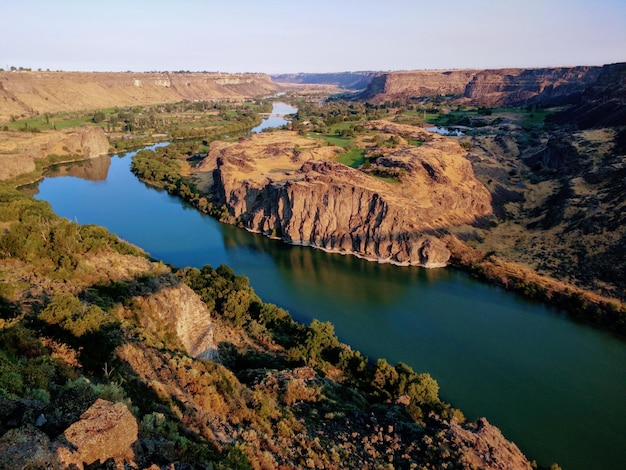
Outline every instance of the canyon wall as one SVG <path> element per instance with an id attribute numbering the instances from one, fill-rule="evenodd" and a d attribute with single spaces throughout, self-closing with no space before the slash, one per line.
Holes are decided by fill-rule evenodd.
<path id="1" fill-rule="evenodd" d="M 36 170 L 36 160 L 55 155 L 59 157 L 58 162 L 94 158 L 109 153 L 109 142 L 103 129 L 99 127 L 86 126 L 79 128 L 75 128 L 59 131 L 47 131 L 38 133 L 22 132 L 3 132 L 0 136 L 0 180 L 9 179 L 25 173 L 29 173 Z"/>
<path id="2" fill-rule="evenodd" d="M 446 266 L 450 255 L 445 243 L 439 237 L 452 225 L 471 223 L 478 217 L 491 213 L 491 201 L 488 191 L 474 177 L 471 166 L 458 142 L 448 140 L 415 127 L 378 121 L 368 124 L 382 133 L 420 133 L 419 138 L 427 141 L 420 147 L 402 145 L 385 153 L 375 165 L 382 170 L 392 170 L 402 177 L 395 182 L 377 178 L 334 161 L 343 149 L 330 146 L 319 146 L 319 141 L 299 137 L 294 133 L 282 133 L 278 136 L 257 135 L 245 141 L 235 143 L 213 142 L 208 156 L 197 169 L 201 172 L 212 172 L 216 201 L 228 207 L 233 221 L 252 231 L 279 238 L 290 243 L 320 248 L 327 251 L 354 255 L 381 262 L 429 267 Z"/>
<path id="3" fill-rule="evenodd" d="M 474 103 L 486 106 L 504 106 L 533 104 L 550 105 L 558 105 L 569 104 L 579 99 L 586 87 L 597 79 L 601 67 L 560 67 L 560 68 L 483 70 L 476 73 L 466 86 L 463 97 L 469 98 Z"/>
<path id="4" fill-rule="evenodd" d="M 574 104 L 583 94 L 586 88 L 597 81 L 603 67 L 588 66 L 570 67 L 524 69 L 462 70 L 432 71 L 413 71 L 381 73 L 374 78 L 361 97 L 374 102 L 415 97 L 443 95 L 457 95 L 466 99 L 476 105 L 491 106 L 509 106 L 533 104 L 550 105 Z"/>
<path id="5" fill-rule="evenodd" d="M 192 100 L 240 99 L 273 94 L 279 89 L 279 85 L 273 83 L 268 75 L 262 74 L 186 73 L 153 72 L 145 73 L 69 72 L 38 72 L 20 71 L 18 72 L 0 72 L 0 122 L 7 121 L 13 116 L 21 117 L 35 114 L 51 113 L 122 106 L 144 105 Z"/>
<path id="6" fill-rule="evenodd" d="M 454 70 L 450 71 L 407 71 L 383 73 L 375 76 L 361 97 L 376 102 L 414 97 L 442 95 L 450 94 L 457 95 L 463 94 L 467 85 L 476 74 L 478 70 Z"/>

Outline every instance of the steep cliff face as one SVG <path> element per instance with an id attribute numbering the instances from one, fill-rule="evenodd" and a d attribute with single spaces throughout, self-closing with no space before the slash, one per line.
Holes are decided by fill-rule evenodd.
<path id="1" fill-rule="evenodd" d="M 36 112 L 40 113 L 70 111 L 111 107 L 174 102 L 186 100 L 236 99 L 268 95 L 276 92 L 280 87 L 273 83 L 268 75 L 258 74 L 188 73 L 112 73 L 64 72 L 0 72 L 0 122 L 9 120 L 11 116 L 31 115 Z"/>
<path id="2" fill-rule="evenodd" d="M 587 86 L 571 108 L 549 118 L 552 123 L 559 124 L 572 124 L 581 129 L 622 126 L 626 125 L 626 63 L 618 63 L 603 66 L 597 73 L 597 79 L 590 83 L 586 83 Z"/>
<path id="3" fill-rule="evenodd" d="M 476 73 L 466 86 L 464 96 L 479 104 L 487 106 L 501 106 L 527 104 L 560 105 L 572 103 L 580 97 L 587 86 L 597 79 L 600 67 L 562 67 L 561 68 L 484 70 Z"/>
<path id="4" fill-rule="evenodd" d="M 65 156 L 70 160 L 94 158 L 109 153 L 109 142 L 102 128 L 96 127 L 83 127 L 62 131 L 47 131 L 35 134 L 22 132 L 5 132 L 0 135 L 0 180 L 9 179 L 21 174 L 30 172 L 35 170 L 35 161 L 52 155 Z"/>
<path id="5" fill-rule="evenodd" d="M 404 146 L 389 152 L 384 158 L 384 166 L 398 169 L 403 175 L 399 183 L 387 182 L 336 162 L 333 157 L 342 150 L 330 147 L 306 149 L 317 144 L 309 139 L 303 139 L 290 132 L 277 136 L 256 135 L 249 141 L 234 144 L 215 142 L 199 170 L 213 172 L 218 202 L 226 205 L 237 222 L 249 230 L 280 238 L 290 243 L 311 246 L 334 252 L 357 255 L 369 259 L 403 265 L 418 265 L 428 267 L 446 266 L 450 254 L 444 243 L 437 238 L 451 224 L 470 223 L 477 217 L 490 212 L 490 198 L 486 189 L 474 179 L 471 167 L 459 144 L 429 134 L 430 141 L 419 147 Z M 395 124 L 379 122 L 372 124 L 386 131 Z"/>
<path id="6" fill-rule="evenodd" d="M 572 67 L 529 69 L 460 70 L 446 71 L 421 71 L 393 72 L 382 74 L 374 78 L 361 97 L 376 102 L 413 97 L 442 95 L 447 94 L 461 95 L 477 105 L 492 106 L 505 106 L 527 104 L 561 105 L 576 102 L 587 87 L 598 79 L 601 67 L 582 66 Z"/>
<path id="7" fill-rule="evenodd" d="M 451 71 L 413 71 L 384 73 L 374 77 L 370 84 L 363 94 L 362 98 L 378 102 L 414 96 L 429 96 L 451 94 L 459 95 L 464 93 L 466 85 L 474 76 L 477 71 L 473 70 L 453 70 Z"/>

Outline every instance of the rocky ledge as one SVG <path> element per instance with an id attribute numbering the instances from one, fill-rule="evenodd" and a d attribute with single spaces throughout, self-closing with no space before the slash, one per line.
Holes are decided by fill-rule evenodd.
<path id="1" fill-rule="evenodd" d="M 490 196 L 486 188 L 476 180 L 465 152 L 458 143 L 412 126 L 402 126 L 384 121 L 370 122 L 371 131 L 385 135 L 401 135 L 424 143 L 420 146 L 409 145 L 403 138 L 395 148 L 379 150 L 372 168 L 382 174 L 393 174 L 394 178 L 379 178 L 337 162 L 337 158 L 344 150 L 340 148 L 322 144 L 320 140 L 304 138 L 290 132 L 261 134 L 235 143 L 213 142 L 207 157 L 196 170 L 212 174 L 214 200 L 228 208 L 231 220 L 249 230 L 281 239 L 289 243 L 315 247 L 331 252 L 356 255 L 367 259 L 403 265 L 444 267 L 451 255 L 440 237 L 450 226 L 475 222 L 476 218 L 491 212 Z"/>

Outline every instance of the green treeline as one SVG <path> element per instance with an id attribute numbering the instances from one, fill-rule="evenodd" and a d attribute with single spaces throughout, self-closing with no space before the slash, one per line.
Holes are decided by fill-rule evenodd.
<path id="1" fill-rule="evenodd" d="M 453 417 L 463 420 L 461 412 L 440 400 L 438 383 L 428 374 L 415 372 L 403 362 L 393 366 L 382 358 L 372 363 L 359 352 L 338 341 L 331 323 L 314 320 L 307 326 L 295 322 L 286 311 L 272 304 L 262 302 L 250 287 L 247 277 L 235 275 L 229 267 L 222 265 L 215 270 L 208 266 L 201 268 L 186 268 L 178 271 L 178 275 L 197 293 L 208 306 L 234 327 L 242 327 L 253 338 L 260 342 L 276 343 L 286 350 L 286 357 L 272 360 L 247 349 L 224 351 L 225 358 L 232 366 L 235 374 L 249 368 L 270 367 L 275 368 L 308 365 L 324 371 L 335 369 L 341 370 L 344 382 L 366 393 L 374 403 L 397 399 L 404 395 L 411 399 L 407 410 L 415 420 L 419 421 L 433 411 L 446 419 Z"/>
<path id="2" fill-rule="evenodd" d="M 152 186 L 165 190 L 170 194 L 178 196 L 203 213 L 208 214 L 220 220 L 226 220 L 229 214 L 227 208 L 223 206 L 217 206 L 208 200 L 206 196 L 202 195 L 193 184 L 186 179 L 181 173 L 182 165 L 188 165 L 188 160 L 202 150 L 206 150 L 207 141 L 198 141 L 191 140 L 172 143 L 167 146 L 159 147 L 154 150 L 141 150 L 133 158 L 131 165 L 131 171 L 142 181 Z"/>

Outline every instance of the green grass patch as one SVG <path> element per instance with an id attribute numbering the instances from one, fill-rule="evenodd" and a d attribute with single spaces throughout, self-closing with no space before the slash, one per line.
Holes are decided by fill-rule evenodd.
<path id="1" fill-rule="evenodd" d="M 337 161 L 353 168 L 356 168 L 361 165 L 365 162 L 364 155 L 364 150 L 357 148 L 350 148 L 348 151 L 338 156 Z"/>
<path id="2" fill-rule="evenodd" d="M 349 137 L 343 137 L 331 134 L 307 133 L 308 137 L 316 139 L 322 140 L 331 145 L 342 147 L 347 147 L 354 142 L 354 139 Z"/>
<path id="3" fill-rule="evenodd" d="M 356 125 L 362 123 L 362 121 L 344 121 L 330 126 L 331 133 L 339 133 L 340 131 L 350 129 Z"/>

